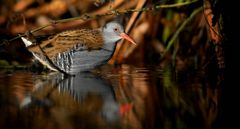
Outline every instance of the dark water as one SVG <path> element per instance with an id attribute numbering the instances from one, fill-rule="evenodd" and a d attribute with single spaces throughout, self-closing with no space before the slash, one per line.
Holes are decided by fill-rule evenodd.
<path id="1" fill-rule="evenodd" d="M 106 129 L 110 128 L 119 129 L 211 129 L 216 127 L 219 109 L 219 88 L 212 82 L 208 82 L 207 76 L 195 75 L 188 75 L 184 76 L 174 75 L 168 70 L 157 67 L 137 67 L 126 65 L 122 65 L 118 67 L 107 66 L 102 70 L 97 70 L 92 73 L 81 73 L 75 76 L 69 77 L 65 77 L 61 74 L 57 73 L 41 74 L 41 75 L 25 71 L 16 71 L 11 73 L 0 70 L 0 129 L 56 129 Z M 178 79 L 172 82 L 172 76 Z"/>

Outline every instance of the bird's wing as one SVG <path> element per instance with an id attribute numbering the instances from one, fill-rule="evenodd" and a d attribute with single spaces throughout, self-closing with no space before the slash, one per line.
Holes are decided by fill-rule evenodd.
<path id="1" fill-rule="evenodd" d="M 41 42 L 40 45 L 40 46 L 50 59 L 51 59 L 57 56 L 59 52 L 60 53 L 67 52 L 79 46 L 83 47 L 84 45 L 84 48 L 89 50 L 98 49 L 102 47 L 104 42 L 103 39 L 103 37 L 100 31 L 98 30 L 82 29 L 78 29 L 80 30 L 74 30 L 62 32 L 53 36 L 48 37 L 48 39 Z M 28 47 L 30 51 L 35 52 L 39 52 L 40 50 L 39 45 L 34 45 Z"/>

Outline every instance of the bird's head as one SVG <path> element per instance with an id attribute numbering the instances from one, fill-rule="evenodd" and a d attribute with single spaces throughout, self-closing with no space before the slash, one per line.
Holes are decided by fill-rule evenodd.
<path id="1" fill-rule="evenodd" d="M 121 39 L 125 39 L 132 43 L 132 44 L 136 45 L 136 42 L 129 36 L 125 33 L 124 34 L 124 30 L 122 26 L 122 25 L 116 22 L 110 22 L 106 24 L 102 29 L 103 35 L 104 35 L 104 39 L 106 43 L 115 43 Z"/>

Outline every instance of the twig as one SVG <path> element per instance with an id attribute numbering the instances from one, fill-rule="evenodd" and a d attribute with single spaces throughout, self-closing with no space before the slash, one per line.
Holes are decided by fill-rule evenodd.
<path id="1" fill-rule="evenodd" d="M 156 8 L 170 8 L 183 6 L 191 4 L 199 1 L 200 0 L 192 0 L 194 1 L 189 1 L 181 3 L 172 4 L 168 5 L 157 5 Z"/>
<path id="2" fill-rule="evenodd" d="M 30 33 L 33 33 L 41 30 L 47 27 L 51 26 L 55 24 L 67 22 L 77 20 L 82 20 L 86 21 L 87 20 L 96 19 L 102 17 L 113 15 L 126 14 L 136 12 L 154 11 L 156 10 L 154 9 L 166 8 L 170 8 L 179 7 L 191 4 L 196 2 L 199 0 L 193 0 L 193 1 L 173 4 L 165 5 L 156 5 L 153 7 L 148 7 L 137 9 L 118 10 L 113 10 L 113 11 L 102 14 L 98 14 L 92 15 L 87 14 L 87 13 L 82 15 L 78 17 L 68 18 L 67 19 L 55 20 L 53 21 L 49 24 L 44 25 L 33 30 L 31 30 L 23 34 L 19 34 L 18 36 L 13 38 L 7 41 L 10 42 L 24 36 L 26 36 Z M 3 45 L 2 43 L 0 46 Z"/>

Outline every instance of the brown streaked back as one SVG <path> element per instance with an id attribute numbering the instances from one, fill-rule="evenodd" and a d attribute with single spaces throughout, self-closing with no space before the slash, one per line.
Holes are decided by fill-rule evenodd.
<path id="1" fill-rule="evenodd" d="M 75 47 L 73 46 L 79 45 L 84 46 L 89 50 L 94 49 L 98 49 L 102 47 L 104 43 L 104 40 L 102 34 L 99 30 L 95 29 L 96 30 L 86 29 L 79 29 L 77 30 L 65 31 L 57 34 L 53 36 L 51 36 L 46 40 L 42 41 L 40 44 L 40 46 L 50 59 L 52 59 L 60 53 L 64 52 L 69 51 Z M 28 49 L 33 52 L 39 52 L 40 50 L 38 45 L 33 45 L 35 46 L 29 46 Z"/>

